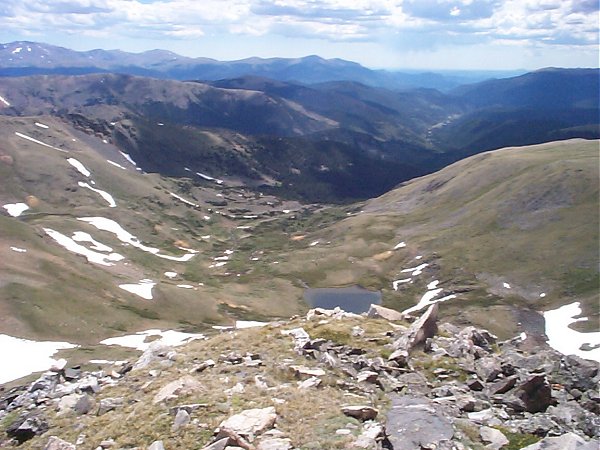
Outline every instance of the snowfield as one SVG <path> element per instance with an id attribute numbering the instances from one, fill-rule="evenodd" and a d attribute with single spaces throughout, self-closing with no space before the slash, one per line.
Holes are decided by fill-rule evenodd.
<path id="1" fill-rule="evenodd" d="M 582 358 L 600 362 L 600 332 L 591 332 L 585 333 L 579 332 L 570 328 L 571 324 L 582 321 L 587 321 L 587 318 L 574 318 L 582 313 L 579 302 L 575 302 L 555 309 L 544 312 L 545 326 L 545 333 L 548 338 L 548 345 L 564 355 L 576 355 Z M 591 350 L 582 350 L 581 347 L 585 344 L 595 348 Z"/>

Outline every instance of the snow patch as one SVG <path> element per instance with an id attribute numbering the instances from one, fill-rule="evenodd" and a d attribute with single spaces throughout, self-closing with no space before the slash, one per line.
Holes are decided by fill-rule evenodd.
<path id="1" fill-rule="evenodd" d="M 526 340 L 527 336 L 528 335 L 524 332 L 521 332 L 519 336 L 519 337 L 522 341 Z"/>
<path id="2" fill-rule="evenodd" d="M 29 209 L 28 205 L 24 203 L 17 203 L 13 204 L 7 204 L 3 205 L 3 208 L 5 208 L 10 216 L 14 217 L 18 217 L 25 211 Z"/>
<path id="3" fill-rule="evenodd" d="M 438 280 L 434 280 L 427 285 L 427 289 L 430 290 L 435 289 L 439 283 L 439 281 Z"/>
<path id="4" fill-rule="evenodd" d="M 188 200 L 172 192 L 169 192 L 170 195 L 175 198 L 179 200 L 184 203 L 194 207 L 199 207 L 199 205 Z"/>
<path id="5" fill-rule="evenodd" d="M 442 291 L 442 287 L 434 290 L 429 291 L 424 294 L 419 302 L 414 306 L 401 312 L 404 314 L 409 314 L 413 312 L 418 311 L 436 303 L 440 303 L 457 297 L 453 294 L 437 299 L 433 300 Z"/>
<path id="6" fill-rule="evenodd" d="M 137 163 L 133 160 L 129 154 L 123 152 L 119 152 L 126 160 L 132 164 L 132 165 L 137 167 Z"/>
<path id="7" fill-rule="evenodd" d="M 77 231 L 72 234 L 72 239 L 77 242 L 88 242 L 92 244 L 91 249 L 103 252 L 112 252 L 113 250 L 112 248 L 104 244 L 97 241 L 89 234 L 81 231 Z"/>
<path id="8" fill-rule="evenodd" d="M 403 269 L 401 272 L 404 273 L 408 273 L 412 272 L 412 276 L 416 276 L 421 274 L 424 268 L 428 266 L 430 264 L 426 263 L 424 263 L 420 265 L 412 268 Z"/>
<path id="9" fill-rule="evenodd" d="M 18 47 L 14 49 L 11 53 L 13 54 L 17 54 L 21 52 L 23 48 L 22 47 Z"/>
<path id="10" fill-rule="evenodd" d="M 121 261 L 125 258 L 117 253 L 104 254 L 89 249 L 79 244 L 72 239 L 55 230 L 48 228 L 43 228 L 44 232 L 67 250 L 80 255 L 85 256 L 88 260 L 90 262 L 106 266 L 113 266 L 115 262 Z"/>
<path id="11" fill-rule="evenodd" d="M 53 365 L 58 362 L 51 357 L 59 350 L 74 348 L 78 346 L 67 342 L 33 341 L 0 334 L 0 359 L 3 363 L 0 372 L 0 383 L 5 383 L 28 375 L 32 373 L 47 370 Z"/>
<path id="12" fill-rule="evenodd" d="M 10 249 L 15 252 L 20 253 L 25 253 L 28 251 L 25 249 L 16 247 L 12 246 L 11 245 Z"/>
<path id="13" fill-rule="evenodd" d="M 36 122 L 35 121 L 34 125 L 40 128 L 45 129 L 49 129 L 49 126 L 48 126 L 42 123 Z"/>
<path id="14" fill-rule="evenodd" d="M 123 170 L 127 170 L 126 168 L 115 162 L 110 160 L 107 160 L 108 163 Z"/>
<path id="15" fill-rule="evenodd" d="M 406 247 L 406 243 L 403 241 L 399 243 L 393 248 L 395 250 Z"/>
<path id="16" fill-rule="evenodd" d="M 178 284 L 177 287 L 185 289 L 195 289 L 195 287 L 191 285 L 187 284 Z"/>
<path id="17" fill-rule="evenodd" d="M 168 271 L 163 274 L 167 277 L 172 279 L 173 278 L 177 277 L 178 274 L 175 272 Z"/>
<path id="18" fill-rule="evenodd" d="M 146 350 L 152 344 L 155 342 L 168 346 L 178 346 L 199 339 L 205 339 L 205 335 L 180 332 L 172 330 L 163 331 L 156 329 L 150 329 L 152 330 L 140 331 L 133 335 L 128 335 L 117 337 L 109 338 L 102 341 L 99 343 L 106 345 L 115 345 L 123 347 L 132 348 L 142 351 Z M 146 342 L 147 338 L 156 336 L 161 338 L 150 342 Z"/>
<path id="19" fill-rule="evenodd" d="M 218 184 L 223 184 L 224 181 L 199 172 L 196 172 L 196 175 L 208 181 L 213 181 Z"/>
<path id="20" fill-rule="evenodd" d="M 10 107 L 11 105 L 4 97 L 0 96 L 0 102 L 4 104 L 6 107 Z"/>
<path id="21" fill-rule="evenodd" d="M 116 203 L 111 195 L 105 191 L 99 189 L 93 188 L 90 184 L 83 182 L 78 182 L 78 186 L 86 188 L 88 189 L 99 194 L 109 205 L 112 208 L 117 206 Z"/>
<path id="22" fill-rule="evenodd" d="M 507 289 L 511 289 L 511 285 L 509 283 L 503 282 L 503 287 Z"/>
<path id="23" fill-rule="evenodd" d="M 22 138 L 38 144 L 64 153 L 70 153 L 66 150 L 58 148 L 26 135 L 19 132 L 15 132 L 15 135 Z"/>
<path id="24" fill-rule="evenodd" d="M 402 279 L 396 280 L 392 282 L 392 286 L 395 292 L 396 291 L 397 291 L 399 287 L 400 284 L 411 282 L 412 278 L 405 278 L 407 279 Z"/>
<path id="25" fill-rule="evenodd" d="M 69 158 L 68 157 L 67 162 L 83 175 L 88 178 L 91 174 L 91 173 L 81 162 L 74 158 Z"/>
<path id="26" fill-rule="evenodd" d="M 139 296 L 147 300 L 153 300 L 152 290 L 156 283 L 151 280 L 147 279 L 142 279 L 139 283 L 135 284 L 123 284 L 119 285 L 120 288 L 134 294 Z"/>
<path id="27" fill-rule="evenodd" d="M 577 322 L 589 320 L 586 318 L 574 318 L 582 313 L 579 302 L 575 302 L 555 309 L 544 312 L 545 326 L 545 333 L 548 338 L 547 344 L 562 354 L 569 355 L 573 354 L 582 358 L 596 361 L 600 363 L 600 332 L 590 332 L 584 333 L 571 329 L 570 325 Z M 585 343 L 592 347 L 599 346 L 591 350 L 582 350 L 581 348 Z"/>
<path id="28" fill-rule="evenodd" d="M 88 223 L 100 230 L 109 232 L 113 234 L 122 242 L 130 245 L 139 249 L 153 254 L 161 258 L 174 261 L 182 262 L 186 262 L 194 257 L 194 253 L 190 252 L 180 257 L 160 254 L 160 250 L 157 248 L 147 246 L 143 244 L 134 236 L 121 227 L 116 221 L 102 217 L 89 217 L 85 218 L 78 218 L 78 220 Z"/>

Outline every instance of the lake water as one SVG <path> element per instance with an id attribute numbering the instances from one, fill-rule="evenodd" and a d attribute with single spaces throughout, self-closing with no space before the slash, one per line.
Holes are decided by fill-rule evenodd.
<path id="1" fill-rule="evenodd" d="M 311 307 L 316 308 L 333 309 L 337 306 L 346 311 L 359 314 L 368 311 L 371 304 L 380 304 L 382 295 L 380 291 L 370 291 L 359 286 L 354 286 L 345 288 L 311 288 L 305 290 L 304 297 Z"/>

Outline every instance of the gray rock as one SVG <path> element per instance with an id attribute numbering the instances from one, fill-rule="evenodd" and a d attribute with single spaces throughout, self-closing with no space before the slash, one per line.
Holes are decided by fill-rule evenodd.
<path id="1" fill-rule="evenodd" d="M 597 450 L 600 446 L 599 442 L 595 440 L 587 442 L 584 439 L 573 433 L 567 433 L 557 437 L 547 437 L 536 443 L 523 448 L 522 450 Z"/>
<path id="2" fill-rule="evenodd" d="M 84 415 L 89 413 L 93 408 L 95 404 L 94 400 L 89 394 L 84 394 L 79 397 L 77 403 L 73 406 L 73 410 L 79 415 Z"/>
<path id="3" fill-rule="evenodd" d="M 198 373 L 202 372 L 207 369 L 210 368 L 214 367 L 216 364 L 214 360 L 210 359 L 209 359 L 197 365 L 195 365 L 191 370 L 190 368 L 190 373 Z"/>
<path id="4" fill-rule="evenodd" d="M 58 402 L 56 408 L 59 414 L 65 414 L 70 411 L 73 410 L 76 405 L 80 399 L 84 395 L 78 394 L 72 394 L 61 397 Z"/>
<path id="5" fill-rule="evenodd" d="M 283 330 L 280 332 L 284 335 L 288 335 L 292 337 L 294 341 L 294 348 L 297 352 L 301 352 L 304 347 L 310 342 L 310 337 L 306 331 L 302 328 L 296 328 L 289 330 Z"/>
<path id="6" fill-rule="evenodd" d="M 412 450 L 422 448 L 440 448 L 441 444 L 452 439 L 454 433 L 452 425 L 440 410 L 439 406 L 432 403 L 426 398 L 420 397 L 393 395 L 392 400 L 392 406 L 388 413 L 385 427 L 389 442 L 394 450 Z"/>
<path id="7" fill-rule="evenodd" d="M 255 449 L 260 450 L 291 450 L 292 448 L 291 442 L 289 438 L 268 438 L 260 441 Z"/>
<path id="8" fill-rule="evenodd" d="M 188 375 L 167 384 L 160 389 L 153 399 L 153 403 L 156 404 L 166 400 L 176 398 L 180 395 L 193 392 L 202 388 L 201 383 L 194 378 Z"/>
<path id="9" fill-rule="evenodd" d="M 487 386 L 487 395 L 490 396 L 504 394 L 511 390 L 517 384 L 517 379 L 516 375 L 511 377 L 505 378 L 498 381 Z"/>
<path id="10" fill-rule="evenodd" d="M 433 337 L 437 331 L 437 322 L 439 307 L 437 303 L 430 306 L 424 314 L 411 325 L 409 329 L 400 336 L 393 344 L 394 350 L 404 350 L 410 353 L 415 349 L 425 343 L 426 339 Z"/>
<path id="11" fill-rule="evenodd" d="M 495 356 L 487 356 L 479 359 L 475 361 L 475 368 L 476 372 L 480 379 L 486 382 L 491 382 L 495 380 L 502 372 L 501 366 L 501 362 L 499 358 Z"/>
<path id="12" fill-rule="evenodd" d="M 170 415 L 174 415 L 176 416 L 179 411 L 182 410 L 186 411 L 189 414 L 201 408 L 205 408 L 209 405 L 205 403 L 198 403 L 196 404 L 188 404 L 180 405 L 170 408 L 169 413 Z"/>
<path id="13" fill-rule="evenodd" d="M 542 412 L 546 410 L 552 403 L 551 388 L 546 379 L 544 374 L 530 376 L 518 386 L 514 395 L 515 401 L 509 398 L 505 403 L 517 411 L 525 411 L 533 413 Z"/>
<path id="14" fill-rule="evenodd" d="M 402 313 L 392 309 L 384 307 L 379 305 L 371 304 L 371 305 L 367 313 L 367 317 L 379 319 L 384 319 L 390 321 L 400 321 L 405 319 L 405 317 Z"/>
<path id="15" fill-rule="evenodd" d="M 316 369 L 303 366 L 294 365 L 290 367 L 296 378 L 302 379 L 307 379 L 313 377 L 320 377 L 325 375 L 326 373 L 324 370 L 317 368 Z"/>
<path id="16" fill-rule="evenodd" d="M 49 427 L 46 418 L 37 412 L 27 413 L 21 415 L 21 416 L 6 428 L 6 433 L 9 437 L 15 439 L 20 444 L 32 438 L 37 435 L 40 435 L 48 431 Z"/>
<path id="17" fill-rule="evenodd" d="M 120 397 L 115 398 L 107 398 L 100 400 L 100 401 L 97 413 L 98 416 L 102 415 L 108 412 L 116 409 L 120 407 L 124 404 L 124 398 Z"/>
<path id="18" fill-rule="evenodd" d="M 190 414 L 186 411 L 183 409 L 179 409 L 175 417 L 174 422 L 172 426 L 172 431 L 176 431 L 181 428 L 188 424 L 191 420 Z"/>
<path id="19" fill-rule="evenodd" d="M 154 441 L 148 448 L 148 450 L 165 450 L 163 442 L 163 441 L 158 440 L 160 441 Z"/>
<path id="20" fill-rule="evenodd" d="M 484 426 L 480 428 L 480 436 L 483 442 L 487 444 L 486 448 L 497 450 L 501 448 L 509 443 L 509 441 L 504 434 L 500 431 L 494 428 Z"/>
<path id="21" fill-rule="evenodd" d="M 354 405 L 342 407 L 342 412 L 347 416 L 355 418 L 361 420 L 361 421 L 372 420 L 376 418 L 378 414 L 378 410 L 370 406 L 364 405 Z"/>
<path id="22" fill-rule="evenodd" d="M 376 422 L 367 422 L 364 426 L 363 431 L 351 445 L 351 448 L 361 448 L 368 449 L 377 448 L 377 443 L 385 438 L 384 429 L 382 425 Z"/>
<path id="23" fill-rule="evenodd" d="M 51 436 L 49 440 L 43 450 L 76 450 L 76 446 L 59 438 L 55 436 Z"/>
<path id="24" fill-rule="evenodd" d="M 133 370 L 137 370 L 145 368 L 154 363 L 168 359 L 173 348 L 164 344 L 159 341 L 154 341 L 150 345 L 143 353 L 133 366 Z"/>
<path id="25" fill-rule="evenodd" d="M 202 450 L 224 450 L 228 445 L 229 441 L 229 437 L 223 437 L 225 438 L 221 438 L 214 442 L 202 448 Z"/>
<path id="26" fill-rule="evenodd" d="M 229 430 L 240 436 L 248 438 L 251 440 L 257 435 L 273 427 L 277 417 L 274 407 L 266 407 L 268 408 L 244 410 L 240 413 L 230 417 L 219 424 L 219 428 Z"/>

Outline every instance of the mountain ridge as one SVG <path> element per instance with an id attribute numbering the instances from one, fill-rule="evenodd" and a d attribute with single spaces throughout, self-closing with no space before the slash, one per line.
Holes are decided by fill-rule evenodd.
<path id="1" fill-rule="evenodd" d="M 160 78 L 214 80 L 237 77 L 252 74 L 288 81 L 311 83 L 347 79 L 392 89 L 403 89 L 422 86 L 443 89 L 449 89 L 466 82 L 479 80 L 498 75 L 513 75 L 515 71 L 486 73 L 470 75 L 462 74 L 442 74 L 427 72 L 396 72 L 368 69 L 357 63 L 336 58 L 326 59 L 314 55 L 298 58 L 265 58 L 253 57 L 231 61 L 220 61 L 205 57 L 193 58 L 187 57 L 163 50 L 154 50 L 137 53 L 101 49 L 79 52 L 64 48 L 36 42 L 20 41 L 11 43 L 0 44 L 0 76 L 16 76 L 42 74 L 60 74 L 67 75 L 111 71 L 127 73 L 132 75 L 151 76 Z"/>

